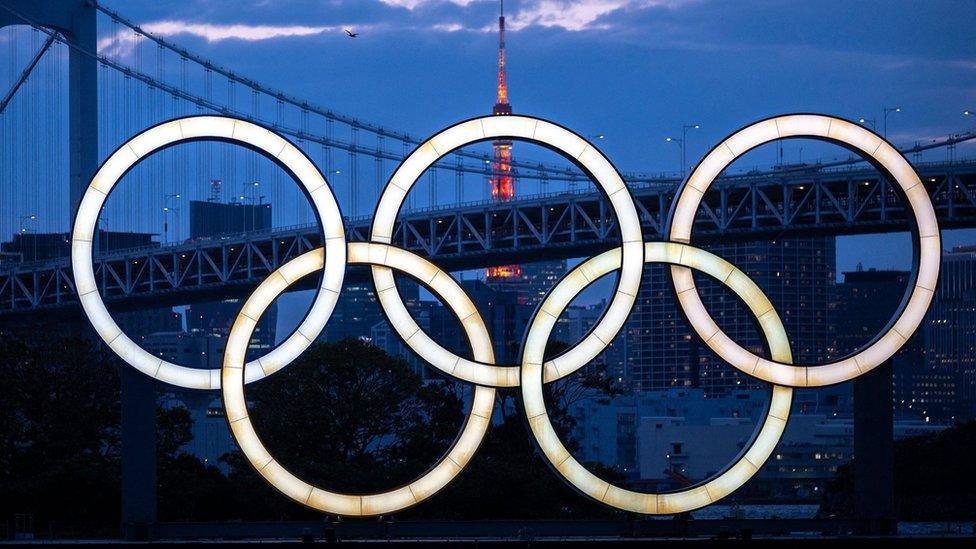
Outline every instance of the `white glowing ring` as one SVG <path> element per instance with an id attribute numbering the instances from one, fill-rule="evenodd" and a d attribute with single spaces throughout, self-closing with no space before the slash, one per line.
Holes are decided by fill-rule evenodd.
<path id="1" fill-rule="evenodd" d="M 592 177 L 597 186 L 608 198 L 620 230 L 622 245 L 622 268 L 612 300 L 602 318 L 582 341 L 555 359 L 560 372 L 575 371 L 597 356 L 613 339 L 625 323 L 635 301 L 639 289 L 643 266 L 643 238 L 636 208 L 622 177 L 602 153 L 580 136 L 558 125 L 534 117 L 506 115 L 482 117 L 462 122 L 440 132 L 419 146 L 402 162 L 387 184 L 376 208 L 370 238 L 372 242 L 391 243 L 397 215 L 407 194 L 424 171 L 445 155 L 458 148 L 475 142 L 494 139 L 520 139 L 550 148 L 570 158 Z M 492 367 L 467 360 L 445 350 L 421 330 L 412 330 L 416 324 L 408 315 L 398 290 L 394 287 L 379 299 L 385 312 L 399 331 L 399 322 L 407 323 L 415 335 L 403 338 L 411 349 L 435 367 L 456 378 L 469 382 L 497 387 L 509 387 L 518 385 L 517 367 Z M 388 277 L 383 267 L 373 266 L 372 271 L 377 284 Z"/>
<path id="2" fill-rule="evenodd" d="M 330 492 L 314 486 L 298 478 L 280 464 L 263 445 L 249 418 L 244 390 L 243 357 L 258 318 L 272 301 L 291 284 L 272 282 L 273 274 L 249 298 L 244 308 L 254 314 L 239 314 L 229 334 L 221 372 L 224 409 L 233 436 L 244 455 L 259 474 L 276 489 L 296 502 L 323 512 L 347 516 L 372 516 L 394 513 L 419 503 L 436 493 L 456 477 L 471 459 L 485 434 L 493 411 L 495 389 L 476 385 L 471 409 L 461 433 L 445 456 L 422 476 L 405 486 L 385 492 L 365 495 Z M 400 250 L 405 256 L 393 256 L 396 248 L 383 244 L 350 243 L 348 256 L 352 264 L 373 264 L 372 258 L 406 257 L 413 254 Z M 276 272 L 288 270 L 293 281 L 322 268 L 324 251 L 320 247 L 288 262 Z M 488 337 L 487 327 L 470 321 L 463 327 L 472 344 L 472 351 L 476 359 L 489 364 L 493 362 L 491 346 L 482 344 Z M 409 260 L 400 262 L 396 268 L 422 282 L 427 274 L 425 269 L 414 270 L 423 263 Z M 457 301 L 453 294 L 438 295 L 454 313 L 460 315 L 463 306 L 470 304 L 470 300 Z M 375 259 L 382 264 L 387 259 Z"/>
<path id="3" fill-rule="evenodd" d="M 940 269 L 941 249 L 939 228 L 931 200 L 917 173 L 899 151 L 881 137 L 859 125 L 836 117 L 803 114 L 780 116 L 755 123 L 733 134 L 710 151 L 683 184 L 677 196 L 669 227 L 669 240 L 689 243 L 697 211 L 704 194 L 717 177 L 737 158 L 755 147 L 778 139 L 802 137 L 829 141 L 857 151 L 896 181 L 903 192 L 914 215 L 918 246 L 915 251 L 917 269 L 913 287 L 899 314 L 866 348 L 847 358 L 823 365 L 797 366 L 759 357 L 728 337 L 708 314 L 699 295 L 690 268 L 671 266 L 673 284 L 679 296 L 679 304 L 697 333 L 715 353 L 741 371 L 765 381 L 799 387 L 813 387 L 829 385 L 852 379 L 876 367 L 897 352 L 918 328 L 932 300 Z M 737 278 L 746 276 L 736 268 L 729 276 Z M 772 311 L 772 304 L 764 300 L 765 315 Z"/>
<path id="4" fill-rule="evenodd" d="M 141 348 L 124 333 L 110 315 L 99 293 L 93 269 L 93 239 L 97 221 L 108 195 L 124 174 L 144 158 L 165 147 L 196 140 L 220 140 L 250 147 L 282 166 L 297 180 L 310 199 L 323 230 L 323 241 L 329 250 L 323 277 L 309 312 L 297 330 L 272 351 L 247 365 L 247 380 L 252 381 L 268 375 L 290 363 L 314 341 L 328 320 L 335 306 L 345 274 L 345 235 L 340 210 L 326 179 L 301 150 L 274 132 L 246 121 L 220 116 L 194 116 L 169 121 L 145 130 L 122 145 L 99 168 L 82 198 L 75 220 L 72 234 L 71 255 L 74 282 L 84 312 L 101 338 L 127 363 L 153 378 L 184 388 L 203 389 L 219 389 L 219 369 L 192 368 L 164 361 Z M 283 268 L 271 276 L 290 282 L 290 271 Z"/>
<path id="5" fill-rule="evenodd" d="M 593 474 L 575 459 L 561 442 L 548 416 L 543 391 L 544 354 L 546 343 L 558 317 L 575 296 L 592 281 L 620 267 L 621 254 L 618 248 L 590 259 L 578 266 L 553 289 L 530 325 L 521 367 L 521 381 L 523 404 L 530 429 L 538 446 L 557 473 L 580 492 L 606 505 L 629 512 L 656 515 L 690 511 L 718 501 L 740 487 L 759 470 L 774 449 L 786 426 L 792 400 L 792 388 L 773 384 L 771 398 L 765 419 L 752 440 L 726 470 L 711 480 L 689 488 L 667 493 L 645 493 L 628 490 L 609 483 Z M 650 242 L 645 244 L 645 260 L 649 263 L 666 263 L 686 265 L 702 271 L 719 281 L 724 281 L 758 317 L 762 311 L 753 296 L 762 295 L 761 290 L 747 277 L 728 283 L 727 276 L 735 269 L 730 263 L 708 252 L 680 243 Z M 789 342 L 781 321 L 774 312 L 761 325 L 773 358 L 785 362 L 791 361 Z"/>

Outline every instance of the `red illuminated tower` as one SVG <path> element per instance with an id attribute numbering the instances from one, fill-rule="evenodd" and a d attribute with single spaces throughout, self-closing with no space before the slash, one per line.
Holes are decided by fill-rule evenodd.
<path id="1" fill-rule="evenodd" d="M 492 198 L 497 201 L 508 201 L 514 197 L 514 181 L 511 174 L 512 144 L 511 140 L 495 140 L 493 144 L 493 174 L 490 181 Z M 497 89 L 497 100 L 493 108 L 493 115 L 499 116 L 512 114 L 512 109 L 508 99 L 506 72 L 505 45 L 504 35 L 505 31 L 504 3 L 502 0 L 499 21 L 499 43 Z"/>
<path id="2" fill-rule="evenodd" d="M 514 180 L 512 173 L 512 140 L 495 140 L 492 145 L 493 151 L 492 174 L 489 180 L 492 200 L 502 202 L 513 199 L 515 195 Z M 497 89 L 497 99 L 492 111 L 493 115 L 500 116 L 510 115 L 512 111 L 508 98 L 506 75 L 504 1 L 501 0 L 501 7 L 499 19 L 499 43 Z M 498 282 L 511 281 L 522 277 L 522 268 L 518 265 L 508 265 L 488 268 L 487 273 L 488 282 Z"/>

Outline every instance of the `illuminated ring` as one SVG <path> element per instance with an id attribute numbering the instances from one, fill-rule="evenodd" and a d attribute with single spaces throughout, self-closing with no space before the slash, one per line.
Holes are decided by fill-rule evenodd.
<path id="1" fill-rule="evenodd" d="M 223 404 L 232 435 L 249 463 L 273 487 L 298 503 L 323 512 L 347 516 L 370 516 L 394 513 L 419 503 L 436 493 L 456 477 L 471 459 L 485 434 L 493 411 L 495 389 L 476 385 L 470 413 L 461 432 L 446 455 L 423 475 L 409 484 L 390 491 L 365 495 L 334 493 L 314 486 L 296 477 L 279 463 L 263 445 L 249 418 L 244 390 L 244 356 L 257 320 L 271 302 L 292 283 L 275 282 L 273 274 L 261 284 L 249 298 L 229 333 L 221 372 Z M 294 281 L 323 267 L 323 249 L 318 248 L 288 262 L 276 272 L 288 271 L 290 280 Z M 394 247 L 383 244 L 350 243 L 348 256 L 351 264 L 373 264 L 373 256 L 394 257 Z M 476 359 L 490 364 L 494 359 L 490 344 L 483 344 L 489 338 L 486 326 L 468 322 L 464 327 Z M 424 260 L 400 249 L 396 268 L 422 282 L 427 275 Z M 457 301 L 456 295 L 448 293 L 439 296 L 458 317 L 471 300 Z M 436 294 L 438 288 L 429 287 Z"/>
<path id="2" fill-rule="evenodd" d="M 590 259 L 578 266 L 552 290 L 530 324 L 523 353 L 521 381 L 523 403 L 528 423 L 536 444 L 559 475 L 580 492 L 602 503 L 624 511 L 645 514 L 670 514 L 690 511 L 718 501 L 740 487 L 759 470 L 774 449 L 786 426 L 792 400 L 792 387 L 773 385 L 770 403 L 762 426 L 732 464 L 712 480 L 678 491 L 662 493 L 641 493 L 618 487 L 599 478 L 578 462 L 562 444 L 548 417 L 543 391 L 544 355 L 546 344 L 557 319 L 576 295 L 594 280 L 620 267 L 620 247 Z M 728 277 L 735 269 L 729 262 L 703 250 L 681 243 L 650 242 L 645 244 L 645 262 L 679 264 L 700 270 L 729 286 L 758 317 L 761 311 L 761 302 L 754 299 L 761 291 L 751 279 L 743 277 L 729 281 Z M 784 362 L 792 361 L 789 343 L 784 327 L 775 312 L 761 326 L 773 357 Z"/>
<path id="3" fill-rule="evenodd" d="M 932 299 L 939 275 L 941 255 L 940 233 L 932 202 L 918 175 L 904 156 L 883 138 L 859 125 L 835 117 L 805 114 L 780 116 L 755 123 L 736 132 L 712 149 L 683 184 L 674 203 L 668 235 L 671 241 L 689 243 L 697 211 L 704 194 L 717 177 L 737 158 L 757 146 L 782 138 L 814 138 L 843 146 L 860 154 L 870 161 L 885 175 L 897 182 L 914 214 L 913 232 L 919 244 L 913 249 L 916 268 L 913 272 L 912 290 L 901 303 L 899 311 L 882 333 L 877 335 L 866 348 L 844 359 L 823 365 L 797 366 L 760 357 L 735 342 L 722 331 L 707 312 L 695 285 L 691 270 L 680 266 L 671 266 L 673 284 L 679 296 L 679 304 L 697 333 L 716 354 L 739 370 L 765 381 L 797 387 L 813 387 L 829 385 L 852 379 L 878 366 L 901 348 L 923 320 Z M 772 304 L 758 316 L 761 324 L 772 310 Z M 744 276 L 737 268 L 730 276 Z"/>
<path id="4" fill-rule="evenodd" d="M 396 218 L 407 194 L 420 176 L 439 159 L 460 147 L 481 141 L 495 139 L 520 139 L 547 147 L 567 157 L 593 179 L 598 189 L 606 195 L 620 228 L 622 244 L 622 267 L 611 303 L 595 327 L 578 344 L 554 359 L 559 372 L 573 372 L 598 355 L 613 339 L 623 326 L 635 301 L 643 271 L 643 238 L 636 208 L 622 177 L 602 153 L 580 136 L 558 125 L 534 117 L 506 115 L 481 117 L 456 124 L 438 133 L 420 145 L 402 162 L 387 184 L 376 208 L 370 236 L 372 242 L 391 243 Z M 401 321 L 412 333 L 403 339 L 411 349 L 435 367 L 460 380 L 495 387 L 512 387 L 518 385 L 518 366 L 492 366 L 468 360 L 446 350 L 419 328 L 407 312 L 396 286 L 380 295 L 379 302 L 395 328 L 400 331 Z M 373 266 L 372 273 L 377 285 L 389 277 L 387 267 Z M 473 311 L 462 322 L 482 322 L 480 315 Z M 427 281 L 434 287 L 451 276 L 443 272 L 438 280 Z"/>
<path id="5" fill-rule="evenodd" d="M 99 294 L 93 270 L 93 241 L 96 224 L 108 195 L 124 175 L 141 160 L 166 147 L 197 140 L 218 140 L 246 146 L 274 161 L 294 178 L 311 201 L 323 231 L 323 242 L 330 249 L 322 280 L 306 318 L 296 330 L 275 349 L 247 365 L 247 381 L 259 379 L 276 371 L 290 363 L 314 341 L 324 327 L 336 304 L 345 273 L 345 235 L 339 207 L 324 176 L 301 150 L 274 132 L 246 121 L 220 116 L 193 116 L 165 122 L 145 130 L 119 147 L 99 168 L 82 198 L 75 220 L 72 234 L 71 255 L 74 282 L 84 312 L 99 335 L 125 362 L 155 379 L 184 388 L 203 389 L 219 389 L 219 369 L 201 369 L 170 363 L 142 349 L 126 335 L 112 318 Z M 288 269 L 279 269 L 272 277 L 289 277 Z"/>

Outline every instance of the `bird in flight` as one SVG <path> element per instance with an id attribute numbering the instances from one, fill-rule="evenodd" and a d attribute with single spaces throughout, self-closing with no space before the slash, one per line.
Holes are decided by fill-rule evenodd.
<path id="1" fill-rule="evenodd" d="M 350 38 L 355 38 L 359 36 L 359 33 L 351 31 L 350 29 L 343 29 Z"/>

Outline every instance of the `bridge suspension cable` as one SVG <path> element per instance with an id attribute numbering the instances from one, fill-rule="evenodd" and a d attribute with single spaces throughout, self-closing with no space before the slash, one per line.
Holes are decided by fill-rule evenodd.
<path id="1" fill-rule="evenodd" d="M 325 108 L 242 75 L 147 31 L 121 14 L 97 2 L 93 2 L 94 7 L 114 22 L 155 43 L 158 47 L 178 54 L 183 62 L 183 87 L 179 89 L 162 81 L 95 52 L 82 51 L 105 65 L 147 85 L 162 90 L 199 107 L 219 113 L 236 116 L 274 127 L 279 131 L 300 140 L 348 151 L 351 155 L 368 155 L 381 162 L 385 160 L 402 161 L 402 156 L 378 148 L 362 147 L 356 141 L 346 142 L 331 135 L 315 135 L 302 128 L 294 128 L 262 120 L 255 112 L 243 113 L 233 105 L 223 105 L 210 98 L 203 98 L 189 92 L 185 84 L 185 63 L 189 61 L 201 66 L 210 74 L 217 74 L 251 89 L 253 94 L 262 94 L 274 98 L 276 102 L 297 107 L 306 115 L 311 113 L 324 117 L 329 124 L 336 122 L 349 126 L 355 135 L 361 130 L 412 145 L 418 145 L 422 140 L 417 137 Z M 539 180 L 541 186 L 548 186 L 549 181 L 562 181 L 574 186 L 583 175 L 572 167 L 552 165 L 513 159 L 512 166 L 519 178 Z M 485 171 L 481 164 L 489 160 L 487 153 L 458 150 L 457 156 L 478 160 L 478 165 L 456 165 L 444 160 L 436 164 L 436 168 L 482 175 Z M 952 147 L 959 143 L 976 139 L 976 132 L 966 132 L 941 140 L 902 149 L 905 155 L 943 147 Z M 631 172 L 622 174 L 630 183 L 676 185 L 677 177 Z M 864 162 L 859 156 L 837 161 L 785 167 L 781 171 L 808 171 L 849 165 Z M 6 6 L 1 6 L 27 24 L 76 49 L 82 49 Z"/>
<path id="2" fill-rule="evenodd" d="M 371 204 L 375 189 L 384 179 L 383 170 L 399 163 L 420 139 L 411 135 L 321 107 L 234 72 L 149 32 L 107 7 L 94 3 L 98 11 L 111 19 L 112 32 L 108 46 L 86 49 L 54 31 L 38 24 L 6 5 L 0 6 L 47 37 L 40 52 L 58 42 L 95 60 L 105 69 L 102 76 L 113 98 L 99 96 L 100 110 L 107 113 L 102 122 L 109 131 L 99 131 L 102 150 L 112 150 L 119 138 L 145 126 L 147 117 L 153 121 L 198 112 L 211 112 L 243 118 L 272 128 L 292 138 L 316 158 L 330 175 L 340 173 L 336 162 L 347 162 L 335 183 L 348 177 L 348 199 L 351 216 L 362 215 L 359 204 Z M 465 175 L 488 180 L 493 170 L 488 152 L 459 150 L 435 164 L 423 182 L 428 192 L 414 193 L 407 201 L 408 210 L 418 205 L 439 208 L 454 199 L 458 203 L 473 199 L 465 194 L 482 187 L 463 184 Z M 573 167 L 514 159 L 512 165 L 519 180 L 530 180 L 539 194 L 557 194 L 589 181 L 587 176 Z M 237 172 L 237 162 L 225 154 L 221 166 L 210 165 L 220 145 L 205 145 L 197 155 L 199 175 L 225 177 L 234 181 L 244 176 L 248 184 L 258 178 L 257 159 L 249 157 L 242 174 Z M 169 157 L 178 188 L 147 195 L 153 217 L 160 217 L 165 208 L 156 203 L 167 193 L 189 197 L 190 164 Z M 813 173 L 865 162 L 859 156 L 841 160 L 778 167 L 770 173 Z M 680 183 L 676 176 L 630 172 L 623 175 L 629 183 L 666 190 Z M 902 149 L 908 155 L 942 147 L 950 152 L 956 144 L 976 139 L 976 133 L 968 132 Z M 156 189 L 164 184 L 163 168 L 152 159 L 147 170 L 133 175 Z M 270 197 L 274 203 L 281 204 L 280 174 L 272 174 Z M 303 224 L 309 220 L 306 205 L 296 195 L 296 219 Z M 437 175 L 438 169 L 454 173 L 454 193 Z M 755 178 L 756 172 L 726 175 L 722 183 L 738 178 Z M 134 216 L 135 205 L 123 200 L 122 216 Z M 140 220 L 144 227 L 165 226 L 165 221 L 152 219 Z M 226 96 L 213 87 L 226 78 Z M 255 194 L 234 192 L 233 197 L 265 198 Z M 179 57 L 176 65 L 166 65 L 171 53 Z M 337 137 L 336 123 L 350 130 Z M 190 88 L 189 68 L 194 69 L 194 86 Z M 134 199 L 123 189 L 119 194 L 126 200 Z M 290 108 L 288 119 L 282 113 L 286 106 Z M 552 182 L 561 182 L 557 189 L 550 188 Z M 309 148 L 317 143 L 320 154 Z M 527 197 L 535 194 L 531 191 L 520 194 Z M 127 217 L 117 227 L 129 224 Z M 346 151 L 336 158 L 335 151 Z M 53 163 L 44 168 L 53 171 Z M 281 206 L 274 211 L 281 216 Z M 250 95 L 250 101 L 239 99 Z"/>
<path id="3" fill-rule="evenodd" d="M 99 10 L 112 18 L 115 23 L 123 25 L 143 37 L 180 55 L 184 65 L 181 69 L 182 86 L 177 87 L 100 53 L 87 50 L 61 36 L 8 6 L 0 5 L 4 9 L 37 30 L 131 79 L 135 79 L 152 88 L 160 89 L 175 97 L 212 112 L 238 117 L 270 127 L 297 139 L 322 144 L 329 147 L 344 150 L 353 155 L 364 155 L 385 160 L 401 161 L 403 156 L 376 148 L 360 146 L 356 141 L 348 142 L 332 137 L 313 134 L 300 129 L 269 121 L 216 101 L 210 97 L 202 97 L 189 91 L 186 85 L 185 68 L 186 59 L 203 67 L 208 74 L 218 74 L 248 87 L 255 93 L 270 96 L 278 103 L 296 106 L 305 111 L 323 116 L 327 122 L 338 122 L 350 127 L 354 134 L 361 130 L 381 136 L 392 138 L 410 145 L 420 144 L 420 139 L 401 132 L 397 132 L 322 108 L 246 78 L 144 31 L 140 27 L 102 6 L 98 6 Z M 487 153 L 459 150 L 456 155 L 478 161 L 475 165 L 465 164 L 461 169 L 466 173 L 484 175 L 483 164 L 490 160 Z M 513 160 L 512 165 L 521 179 L 538 179 L 538 163 Z M 569 181 L 580 177 L 580 172 L 565 166 L 550 165 L 546 168 L 556 176 L 550 175 L 550 179 Z M 441 161 L 431 168 L 456 170 L 457 166 L 447 161 Z M 113 39 L 118 36 L 117 30 L 113 35 Z"/>
<path id="4" fill-rule="evenodd" d="M 374 134 L 380 138 L 389 138 L 418 146 L 423 139 L 410 134 L 367 122 L 355 117 L 342 114 L 273 88 L 253 79 L 248 78 L 185 49 L 163 38 L 143 30 L 139 25 L 113 10 L 94 1 L 95 8 L 109 17 L 125 26 L 131 30 L 197 64 L 225 77 L 230 81 L 239 83 L 255 91 L 274 98 L 282 103 L 294 106 L 306 113 L 313 113 L 335 122 L 339 122 L 357 130 L 361 130 Z M 567 175 L 574 174 L 578 175 L 577 171 L 571 168 L 552 165 L 548 170 Z M 537 167 L 532 163 L 513 160 L 513 168 L 519 169 L 533 170 Z M 488 158 L 487 154 L 458 151 L 462 156 L 483 161 Z M 357 154 L 367 154 L 382 161 L 391 157 L 366 150 L 356 150 Z"/>

